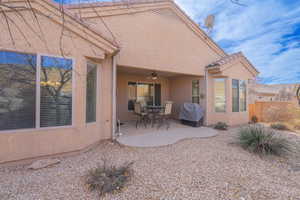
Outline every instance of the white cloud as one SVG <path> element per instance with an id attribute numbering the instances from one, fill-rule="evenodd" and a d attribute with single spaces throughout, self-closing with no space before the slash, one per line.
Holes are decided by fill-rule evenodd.
<path id="1" fill-rule="evenodd" d="M 300 82 L 300 44 L 300 36 L 294 35 L 294 40 L 287 41 L 286 35 L 293 34 L 296 26 L 300 27 L 300 6 L 296 7 L 290 6 L 286 1 L 274 0 L 266 0 L 262 1 L 254 0 L 244 0 L 243 3 L 247 4 L 247 7 L 240 6 L 230 3 L 230 0 L 175 0 L 197 23 L 202 24 L 206 16 L 213 13 L 216 17 L 216 22 L 212 36 L 215 41 L 224 47 L 227 52 L 231 53 L 239 51 L 243 51 L 249 59 L 261 72 L 262 78 L 273 80 L 268 83 L 275 83 Z"/>

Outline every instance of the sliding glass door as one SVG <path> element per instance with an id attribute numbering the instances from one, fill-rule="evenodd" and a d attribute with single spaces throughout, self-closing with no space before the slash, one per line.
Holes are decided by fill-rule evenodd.
<path id="1" fill-rule="evenodd" d="M 128 85 L 128 110 L 133 110 L 134 108 L 134 104 L 135 102 L 139 102 L 144 106 L 153 105 L 160 106 L 161 104 L 161 85 L 159 84 L 154 83 L 134 82 L 129 82 Z"/>

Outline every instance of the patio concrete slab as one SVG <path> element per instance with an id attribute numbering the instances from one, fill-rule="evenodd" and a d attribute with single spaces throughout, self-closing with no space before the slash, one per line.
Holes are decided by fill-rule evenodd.
<path id="1" fill-rule="evenodd" d="M 166 130 L 166 129 L 157 130 L 149 133 L 136 135 L 123 135 L 117 138 L 117 141 L 121 144 L 128 146 L 137 147 L 155 147 L 164 146 L 176 143 L 177 142 L 184 139 L 195 138 L 206 138 L 216 136 L 219 132 L 211 128 L 205 127 L 194 128 L 186 127 L 184 128 L 179 128 Z"/>

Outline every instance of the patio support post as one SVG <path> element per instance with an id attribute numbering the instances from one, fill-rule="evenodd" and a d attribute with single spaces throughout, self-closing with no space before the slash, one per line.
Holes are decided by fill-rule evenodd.
<path id="1" fill-rule="evenodd" d="M 117 78 L 117 60 L 116 62 L 117 56 L 117 52 L 112 58 L 112 63 L 113 67 L 112 72 L 112 139 L 115 140 L 117 136 L 116 135 L 116 127 L 117 123 L 116 116 L 116 92 L 117 82 L 116 84 Z"/>

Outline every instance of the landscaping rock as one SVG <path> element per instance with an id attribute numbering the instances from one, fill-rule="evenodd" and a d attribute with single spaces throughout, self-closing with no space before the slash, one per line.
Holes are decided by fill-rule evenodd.
<path id="1" fill-rule="evenodd" d="M 204 139 L 188 139 L 175 144 L 156 148 L 141 148 L 125 147 L 117 144 L 113 145 L 109 141 L 103 142 L 92 150 L 78 155 L 65 158 L 59 165 L 41 170 L 24 170 L 23 166 L 0 167 L 0 176 L 2 181 L 0 185 L 0 199 L 6 200 L 27 199 L 51 199 L 75 200 L 80 199 L 99 200 L 98 193 L 89 191 L 84 183 L 88 171 L 103 163 L 104 158 L 111 164 L 119 166 L 124 163 L 134 161 L 132 168 L 134 175 L 126 187 L 119 192 L 103 196 L 102 200 L 200 200 L 244 200 L 267 200 L 299 200 L 300 188 L 300 173 L 289 170 L 291 166 L 286 159 L 279 160 L 276 156 L 266 159 L 250 153 L 235 145 L 229 145 L 236 135 L 237 128 L 219 134 L 215 137 Z M 296 164 L 300 160 L 291 158 L 290 162 Z"/>
<path id="2" fill-rule="evenodd" d="M 32 170 L 36 170 L 52 166 L 60 163 L 60 160 L 56 159 L 47 159 L 43 160 L 39 160 L 34 162 L 29 166 L 26 168 Z"/>
<path id="3" fill-rule="evenodd" d="M 300 172 L 300 164 L 293 164 L 290 169 L 292 172 Z"/>

